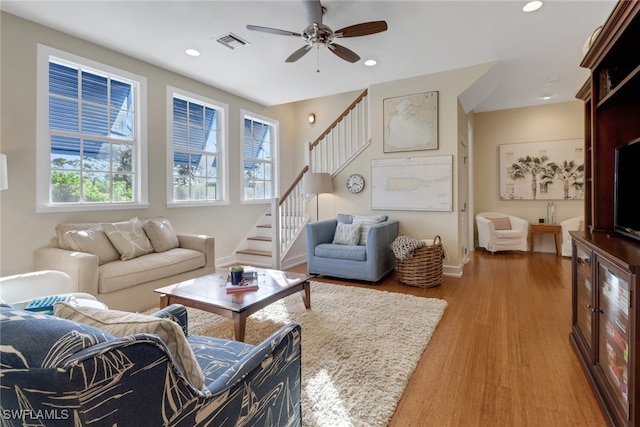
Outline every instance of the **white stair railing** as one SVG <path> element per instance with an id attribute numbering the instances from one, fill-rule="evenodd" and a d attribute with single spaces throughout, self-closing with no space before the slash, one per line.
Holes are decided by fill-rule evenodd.
<path id="1" fill-rule="evenodd" d="M 369 113 L 368 92 L 366 89 L 315 141 L 309 144 L 307 163 L 313 173 L 327 172 L 335 176 L 370 143 L 369 132 Z"/>
<path id="2" fill-rule="evenodd" d="M 280 269 L 282 265 L 282 260 L 308 220 L 306 209 L 307 196 L 302 191 L 302 177 L 307 171 L 318 172 L 327 172 L 334 176 L 342 170 L 370 144 L 369 131 L 369 116 L 368 91 L 365 90 L 314 142 L 308 144 L 305 157 L 306 165 L 282 197 L 273 199 L 271 208 L 273 236 L 272 241 L 272 255 L 274 268 Z"/>

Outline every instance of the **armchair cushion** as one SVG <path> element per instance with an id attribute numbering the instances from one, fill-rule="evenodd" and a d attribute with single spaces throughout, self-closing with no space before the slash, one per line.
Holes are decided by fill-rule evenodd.
<path id="1" fill-rule="evenodd" d="M 496 231 L 499 230 L 510 230 L 512 229 L 511 224 L 509 217 L 500 217 L 496 218 L 489 218 L 494 224 L 494 228 Z"/>
<path id="2" fill-rule="evenodd" d="M 334 235 L 333 244 L 342 245 L 357 245 L 360 239 L 360 223 L 351 224 L 347 224 L 342 222 L 338 222 L 336 228 L 335 234 Z"/>
<path id="3" fill-rule="evenodd" d="M 359 245 L 341 245 L 325 243 L 326 244 L 319 244 L 315 249 L 315 255 L 319 257 L 337 259 L 361 261 L 366 261 L 366 247 Z"/>
<path id="4" fill-rule="evenodd" d="M 366 245 L 367 240 L 368 232 L 372 225 L 381 223 L 387 220 L 389 218 L 385 215 L 364 216 L 362 215 L 353 215 L 353 224 L 360 224 L 360 236 L 359 245 Z"/>
<path id="5" fill-rule="evenodd" d="M 87 307 L 79 307 L 66 303 L 57 303 L 54 308 L 55 316 L 97 327 L 117 337 L 123 337 L 139 333 L 144 333 L 158 335 L 166 345 L 174 360 L 192 386 L 198 389 L 202 389 L 204 384 L 204 376 L 196 360 L 193 352 L 179 324 L 169 319 L 114 310 L 104 310 Z"/>

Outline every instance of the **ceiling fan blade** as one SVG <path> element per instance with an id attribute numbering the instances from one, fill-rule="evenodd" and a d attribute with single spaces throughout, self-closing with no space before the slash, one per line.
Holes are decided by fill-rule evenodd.
<path id="1" fill-rule="evenodd" d="M 349 62 L 354 63 L 361 59 L 356 53 L 345 47 L 334 43 L 328 45 L 329 50 L 339 57 Z"/>
<path id="2" fill-rule="evenodd" d="M 318 24 L 322 24 L 323 10 L 322 6 L 319 0 L 305 0 L 304 4 L 307 14 L 307 19 L 309 24 L 317 23 Z"/>
<path id="3" fill-rule="evenodd" d="M 258 31 L 272 34 L 288 36 L 292 36 L 301 37 L 301 33 L 292 32 L 290 31 L 277 29 L 266 27 L 252 25 L 248 25 L 245 27 L 249 30 Z"/>
<path id="4" fill-rule="evenodd" d="M 307 45 L 306 45 L 292 53 L 285 61 L 286 62 L 290 63 L 295 62 L 305 55 L 311 48 L 311 46 Z"/>
<path id="5" fill-rule="evenodd" d="M 336 31 L 335 32 L 338 37 L 353 37 L 364 36 L 374 34 L 385 31 L 389 28 L 388 27 L 386 21 L 372 21 L 349 26 Z"/>

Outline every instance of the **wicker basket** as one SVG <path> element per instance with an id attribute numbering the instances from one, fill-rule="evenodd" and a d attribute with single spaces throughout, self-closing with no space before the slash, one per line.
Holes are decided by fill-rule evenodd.
<path id="1" fill-rule="evenodd" d="M 445 255 L 440 236 L 436 235 L 432 245 L 425 245 L 415 250 L 412 257 L 407 259 L 397 260 L 396 269 L 396 273 L 399 280 L 403 284 L 425 288 L 438 286 L 442 283 L 443 261 Z"/>

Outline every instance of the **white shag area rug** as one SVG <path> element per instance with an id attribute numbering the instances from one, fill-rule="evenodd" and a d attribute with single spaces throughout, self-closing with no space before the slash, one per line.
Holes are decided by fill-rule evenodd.
<path id="1" fill-rule="evenodd" d="M 443 300 L 334 284 L 311 282 L 311 309 L 305 309 L 301 295 L 295 294 L 276 302 L 247 318 L 245 341 L 251 344 L 258 344 L 287 322 L 294 321 L 302 325 L 302 401 L 303 423 L 305 427 L 336 427 L 341 426 L 368 427 L 387 426 L 403 393 L 407 383 L 445 310 L 447 302 Z M 231 320 L 207 312 L 188 308 L 190 334 L 233 339 L 233 328 Z"/>

